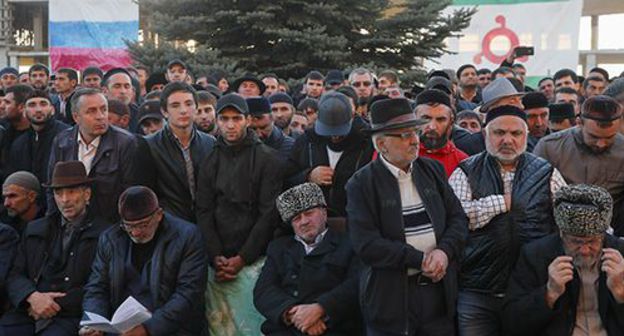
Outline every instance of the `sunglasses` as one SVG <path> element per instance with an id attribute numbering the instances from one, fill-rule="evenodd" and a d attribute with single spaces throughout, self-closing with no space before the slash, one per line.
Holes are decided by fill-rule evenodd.
<path id="1" fill-rule="evenodd" d="M 362 82 L 353 82 L 352 85 L 353 86 L 357 88 L 364 86 L 365 87 L 370 87 L 372 83 L 369 81 L 366 81 Z"/>

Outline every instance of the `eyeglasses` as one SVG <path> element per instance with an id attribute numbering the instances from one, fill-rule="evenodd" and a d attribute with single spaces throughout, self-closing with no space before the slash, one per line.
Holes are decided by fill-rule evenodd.
<path id="1" fill-rule="evenodd" d="M 362 86 L 366 87 L 370 87 L 372 83 L 369 81 L 365 81 L 363 82 L 353 82 L 352 85 L 353 86 L 357 88 L 361 87 Z"/>
<path id="2" fill-rule="evenodd" d="M 422 134 L 422 130 L 420 129 L 413 129 L 404 132 L 398 133 L 384 133 L 384 136 L 399 138 L 402 140 L 405 140 L 410 139 L 414 137 L 418 137 Z"/>
<path id="3" fill-rule="evenodd" d="M 141 221 L 130 224 L 122 220 L 121 224 L 120 222 L 120 227 L 124 230 L 128 232 L 135 230 L 138 230 L 142 231 L 147 229 L 152 225 L 152 221 L 155 216 L 158 212 L 158 210 L 151 215 L 147 218 Z"/>

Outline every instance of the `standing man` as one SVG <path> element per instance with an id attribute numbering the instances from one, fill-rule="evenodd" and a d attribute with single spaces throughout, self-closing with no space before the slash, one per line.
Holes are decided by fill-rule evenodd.
<path id="1" fill-rule="evenodd" d="M 279 78 L 274 74 L 267 74 L 262 77 L 262 81 L 265 85 L 265 92 L 262 94 L 266 97 L 268 97 L 277 92 L 278 92 L 279 88 Z"/>
<path id="2" fill-rule="evenodd" d="M 502 309 L 504 302 L 504 295 L 512 268 L 522 245 L 557 231 L 552 216 L 552 196 L 565 182 L 557 170 L 545 160 L 527 152 L 527 129 L 525 112 L 517 106 L 505 105 L 489 110 L 486 119 L 485 134 L 486 150 L 463 161 L 451 176 L 449 182 L 468 216 L 469 237 L 461 259 L 460 290 L 457 304 L 459 336 L 493 336 L 502 334 Z"/>
<path id="3" fill-rule="evenodd" d="M 547 160 L 555 167 L 560 170 L 567 182 L 574 184 L 590 184 L 600 186 L 608 190 L 614 200 L 614 214 L 612 224 L 615 236 L 624 236 L 624 226 L 621 220 L 624 197 L 624 173 L 621 168 L 624 164 L 624 136 L 619 131 L 622 120 L 622 108 L 619 103 L 612 98 L 605 96 L 597 96 L 588 99 L 584 102 L 577 127 L 550 135 L 541 140 L 535 148 L 534 153 Z"/>
<path id="4" fill-rule="evenodd" d="M 133 102 L 136 92 L 132 84 L 132 78 L 129 72 L 122 68 L 115 68 L 108 71 L 105 75 L 102 82 L 102 91 L 108 100 L 116 100 L 128 106 L 130 116 L 129 120 L 128 129 L 131 133 L 136 133 L 138 130 L 138 106 Z"/>
<path id="5" fill-rule="evenodd" d="M 75 69 L 68 68 L 59 68 L 56 73 L 54 83 L 54 87 L 58 98 L 55 103 L 56 118 L 71 125 L 75 123 L 72 116 L 71 101 L 70 103 L 71 97 L 77 87 L 78 81 L 78 75 Z"/>
<path id="6" fill-rule="evenodd" d="M 271 110 L 271 106 L 267 98 L 263 97 L 255 97 L 253 98 L 247 98 L 246 101 L 249 108 L 251 119 L 250 127 L 255 131 L 257 136 L 263 141 L 263 143 L 274 149 L 278 152 L 281 159 L 286 162 L 292 149 L 294 142 L 293 138 L 284 134 L 284 132 L 279 128 L 274 126 Z"/>
<path id="7" fill-rule="evenodd" d="M 161 205 L 166 211 L 189 222 L 198 223 L 195 216 L 197 193 L 197 177 L 200 170 L 200 162 L 211 153 L 216 140 L 211 135 L 198 131 L 194 124 L 194 119 L 197 107 L 197 94 L 191 86 L 183 82 L 171 82 L 164 88 L 160 98 L 160 108 L 169 122 L 160 131 L 145 138 L 151 154 L 151 163 L 144 169 L 154 171 L 155 180 L 153 183 Z"/>
<path id="8" fill-rule="evenodd" d="M 29 82 L 32 87 L 38 90 L 46 90 L 48 86 L 49 75 L 49 71 L 48 67 L 40 63 L 37 63 L 30 67 L 28 72 L 29 78 Z"/>
<path id="9" fill-rule="evenodd" d="M 478 80 L 479 88 L 484 89 L 491 81 L 491 70 L 486 68 L 482 68 L 477 71 Z"/>
<path id="10" fill-rule="evenodd" d="M 271 105 L 271 112 L 273 121 L 276 126 L 287 134 L 288 134 L 288 128 L 292 120 L 295 111 L 293 99 L 289 95 L 285 93 L 278 92 L 272 95 L 268 98 Z"/>
<path id="11" fill-rule="evenodd" d="M 110 318 L 122 303 L 131 295 L 152 313 L 151 318 L 122 335 L 171 335 L 188 336 L 201 335 L 206 325 L 204 311 L 206 306 L 202 295 L 206 285 L 207 264 L 206 255 L 200 231 L 195 225 L 173 216 L 159 206 L 157 197 L 149 188 L 141 186 L 133 186 L 124 191 L 119 199 L 118 209 L 121 223 L 104 232 L 100 238 L 92 268 L 92 273 L 86 286 L 82 310 Z M 80 331 L 80 335 L 89 336 L 103 336 L 103 334 L 84 327 Z"/>
<path id="12" fill-rule="evenodd" d="M 288 161 L 286 172 L 289 185 L 295 185 L 310 181 L 320 186 L 325 196 L 328 206 L 329 217 L 346 217 L 345 207 L 347 202 L 345 187 L 347 182 L 356 171 L 367 164 L 373 157 L 373 148 L 370 138 L 361 131 L 353 126 L 353 114 L 350 102 L 346 96 L 334 91 L 323 95 L 319 104 L 319 117 L 312 128 L 308 129 L 295 143 Z"/>
<path id="13" fill-rule="evenodd" d="M 2 99 L 5 110 L 8 123 L 6 130 L 3 135 L 2 143 L 0 148 L 2 152 L 1 156 L 3 159 L 2 165 L 3 170 L 11 162 L 7 162 L 11 147 L 16 139 L 27 132 L 30 128 L 30 121 L 24 113 L 27 99 L 33 92 L 32 86 L 22 84 L 18 84 L 5 90 L 5 95 Z"/>
<path id="14" fill-rule="evenodd" d="M 457 77 L 459 81 L 459 94 L 458 99 L 459 99 L 477 104 L 481 102 L 482 98 L 479 90 L 478 81 L 477 70 L 475 66 L 471 64 L 465 64 L 460 67 L 457 72 Z"/>
<path id="15" fill-rule="evenodd" d="M 525 112 L 527 115 L 527 122 L 529 133 L 527 148 L 527 152 L 532 152 L 535 146 L 539 140 L 550 133 L 548 126 L 549 114 L 549 103 L 547 98 L 542 92 L 529 92 L 522 98 L 522 102 Z"/>
<path id="16" fill-rule="evenodd" d="M 613 201 L 609 193 L 602 188 L 589 185 L 564 186 L 555 196 L 553 213 L 560 232 L 526 245 L 523 249 L 510 280 L 508 291 L 508 302 L 505 308 L 508 335 L 623 335 L 624 331 L 624 242 L 608 232 L 611 221 Z"/>
<path id="17" fill-rule="evenodd" d="M 418 157 L 418 126 L 423 123 L 415 117 L 407 99 L 388 99 L 374 102 L 371 107 L 371 129 L 375 146 L 379 153 L 379 157 L 354 174 L 347 184 L 349 229 L 354 248 L 364 265 L 360 278 L 360 304 L 368 335 L 455 335 L 454 325 L 457 288 L 457 262 L 463 248 L 467 230 L 467 220 L 459 202 L 447 182 L 443 167 L 435 161 Z"/>
<path id="18" fill-rule="evenodd" d="M 82 75 L 82 87 L 89 88 L 100 89 L 102 85 L 101 84 L 104 74 L 100 68 L 96 67 L 88 67 L 83 70 Z"/>
<path id="19" fill-rule="evenodd" d="M 571 88 L 567 87 L 563 87 L 555 90 L 555 103 L 559 104 L 566 103 L 573 105 L 575 114 L 575 116 L 579 116 L 581 109 L 581 102 L 580 97 L 577 91 Z"/>
<path id="20" fill-rule="evenodd" d="M 197 96 L 198 104 L 194 118 L 194 122 L 199 131 L 215 136 L 218 130 L 216 126 L 216 117 L 215 108 L 217 100 L 215 96 L 207 91 L 198 91 Z"/>
<path id="21" fill-rule="evenodd" d="M 183 82 L 187 80 L 188 74 L 188 68 L 186 64 L 182 60 L 178 59 L 172 59 L 167 65 L 167 70 L 165 75 L 168 82 Z"/>
<path id="22" fill-rule="evenodd" d="M 448 178 L 460 162 L 468 157 L 464 152 L 458 149 L 450 139 L 451 134 L 454 124 L 454 115 L 449 96 L 443 92 L 438 90 L 433 89 L 424 91 L 417 96 L 415 112 L 417 118 L 427 122 L 421 129 L 419 152 L 419 156 L 426 157 L 436 160 L 444 166 L 446 175 Z"/>
<path id="23" fill-rule="evenodd" d="M 266 248 L 273 235 L 278 220 L 274 202 L 282 187 L 282 173 L 276 151 L 261 142 L 249 127 L 249 110 L 244 98 L 234 93 L 222 96 L 217 103 L 217 120 L 220 131 L 214 150 L 202 163 L 199 170 L 197 200 L 197 211 L 198 225 L 203 231 L 211 267 L 207 294 L 210 314 L 209 319 L 211 333 L 219 335 L 223 333 L 245 335 L 257 333 L 263 318 L 252 308 L 252 290 L 264 261 Z"/>
<path id="24" fill-rule="evenodd" d="M 108 116 L 108 105 L 105 97 L 98 89 L 80 88 L 72 97 L 71 101 L 73 117 L 76 125 L 59 133 L 53 141 L 48 169 L 50 175 L 57 162 L 73 160 L 77 160 L 83 163 L 89 177 L 95 179 L 93 196 L 90 203 L 94 213 L 112 222 L 116 220 L 117 214 L 115 207 L 116 201 L 123 190 L 134 183 L 136 176 L 135 167 L 136 141 L 134 136 L 126 131 L 109 125 Z M 50 193 L 48 199 L 48 211 L 56 208 Z"/>
<path id="25" fill-rule="evenodd" d="M 541 79 L 538 83 L 538 90 L 546 96 L 549 102 L 554 102 L 554 80 L 550 77 L 546 77 Z"/>
<path id="26" fill-rule="evenodd" d="M 585 99 L 598 95 L 602 95 L 608 83 L 601 75 L 591 75 L 587 77 L 583 83 L 583 89 Z"/>
<path id="27" fill-rule="evenodd" d="M 261 96 L 265 92 L 266 88 L 265 84 L 250 73 L 248 73 L 233 82 L 232 89 L 239 94 L 244 98 L 254 97 Z"/>
<path id="28" fill-rule="evenodd" d="M 82 311 L 82 303 L 84 288 L 90 273 L 99 236 L 106 229 L 110 227 L 110 223 L 97 217 L 88 205 L 92 194 L 91 184 L 93 180 L 88 178 L 83 164 L 78 161 L 59 162 L 54 168 L 50 184 L 45 186 L 52 190 L 58 210 L 28 224 L 25 230 L 6 284 L 12 307 L 0 320 L 0 335 L 17 335 L 30 336 L 39 335 L 72 336 L 77 334 Z"/>
<path id="29" fill-rule="evenodd" d="M 18 84 L 18 77 L 19 73 L 18 70 L 12 67 L 6 67 L 1 70 L 0 71 L 0 84 L 2 85 L 2 89 L 6 90 L 7 89 L 17 84 Z"/>
<path id="30" fill-rule="evenodd" d="M 573 70 L 569 69 L 561 69 L 555 73 L 553 77 L 555 84 L 555 88 L 558 89 L 563 87 L 567 87 L 579 91 L 578 75 Z"/>
<path id="31" fill-rule="evenodd" d="M 45 91 L 37 90 L 32 92 L 26 99 L 24 113 L 26 117 L 30 122 L 30 129 L 16 139 L 11 147 L 9 154 L 9 173 L 22 170 L 31 172 L 36 176 L 39 181 L 46 181 L 48 176 L 48 164 L 53 141 L 56 135 L 70 126 L 54 118 L 54 108 L 52 104 L 51 99 Z"/>
<path id="32" fill-rule="evenodd" d="M 306 95 L 302 98 L 310 98 L 319 99 L 322 94 L 323 94 L 324 90 L 324 82 L 325 78 L 320 72 L 316 71 L 312 71 L 307 74 L 305 81 L 305 89 Z"/>

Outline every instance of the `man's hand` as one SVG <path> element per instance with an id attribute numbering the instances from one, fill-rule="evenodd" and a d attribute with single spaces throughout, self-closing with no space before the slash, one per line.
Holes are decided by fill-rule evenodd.
<path id="1" fill-rule="evenodd" d="M 305 333 L 317 323 L 325 314 L 325 312 L 321 305 L 317 303 L 312 304 L 307 304 L 299 305 L 294 307 L 289 311 L 292 315 L 292 321 L 297 329 Z"/>
<path id="2" fill-rule="evenodd" d="M 611 248 L 604 248 L 603 252 L 601 270 L 607 274 L 607 286 L 618 303 L 624 303 L 624 259 L 619 251 Z"/>
<path id="3" fill-rule="evenodd" d="M 148 336 L 147 329 L 146 331 L 145 327 L 141 324 L 126 332 L 121 334 L 121 336 Z"/>
<path id="4" fill-rule="evenodd" d="M 306 333 L 311 336 L 318 336 L 324 334 L 327 329 L 327 325 L 326 327 L 324 320 L 319 320 L 316 324 L 312 325 L 307 331 Z"/>
<path id="5" fill-rule="evenodd" d="M 573 279 L 573 272 L 574 268 L 573 263 L 573 257 L 569 256 L 559 256 L 552 261 L 548 268 L 548 272 L 549 278 L 547 283 L 546 300 L 548 306 L 552 309 L 557 300 L 565 291 L 565 285 Z"/>
<path id="6" fill-rule="evenodd" d="M 286 309 L 282 315 L 282 319 L 285 325 L 288 326 L 292 325 L 293 323 L 292 318 L 294 314 L 292 308 L 294 307 L 289 307 L 291 308 Z"/>
<path id="7" fill-rule="evenodd" d="M 430 252 L 426 254 L 423 260 L 422 267 L 423 275 L 429 278 L 434 282 L 438 282 L 445 276 L 448 265 L 448 258 L 445 252 L 439 249 L 435 249 Z"/>
<path id="8" fill-rule="evenodd" d="M 104 336 L 104 333 L 101 331 L 97 331 L 92 329 L 88 327 L 82 327 L 79 331 L 79 336 Z"/>
<path id="9" fill-rule="evenodd" d="M 325 166 L 318 166 L 312 170 L 309 174 L 309 179 L 308 177 L 309 182 L 312 182 L 320 186 L 325 186 L 332 185 L 334 171 L 331 167 Z"/>
<path id="10" fill-rule="evenodd" d="M 236 279 L 236 274 L 231 274 L 229 271 L 228 259 L 223 256 L 216 256 L 213 261 L 215 268 L 215 278 L 216 282 L 224 282 L 231 281 Z"/>
<path id="11" fill-rule="evenodd" d="M 511 53 L 507 56 L 506 61 L 509 63 L 513 64 L 516 58 L 516 48 L 515 46 Z"/>
<path id="12" fill-rule="evenodd" d="M 245 261 L 238 254 L 237 256 L 227 259 L 227 267 L 223 268 L 229 273 L 233 275 L 235 275 L 239 273 L 245 265 Z"/>
<path id="13" fill-rule="evenodd" d="M 43 293 L 35 291 L 29 295 L 29 296 L 26 300 L 30 305 L 29 309 L 29 313 L 35 320 L 44 319 L 48 319 L 56 315 L 62 308 L 56 303 L 54 299 L 65 296 L 65 293 L 55 292 L 49 292 Z"/>

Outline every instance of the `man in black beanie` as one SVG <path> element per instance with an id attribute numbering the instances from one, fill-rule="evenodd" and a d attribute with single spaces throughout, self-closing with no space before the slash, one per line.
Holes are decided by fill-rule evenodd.
<path id="1" fill-rule="evenodd" d="M 200 335 L 206 326 L 204 298 L 203 293 L 206 285 L 207 273 L 207 262 L 204 242 L 197 226 L 171 215 L 159 206 L 157 197 L 151 189 L 141 186 L 134 186 L 125 190 L 119 198 L 118 209 L 121 220 L 120 224 L 109 229 L 100 237 L 92 267 L 92 273 L 86 286 L 82 308 L 86 312 L 94 313 L 110 319 L 113 314 L 130 295 L 151 312 L 151 318 L 127 332 L 133 335 Z M 80 331 L 80 335 L 104 335 L 84 326 Z"/>
<path id="2" fill-rule="evenodd" d="M 559 104 L 553 104 L 549 105 L 549 129 L 553 132 L 563 131 L 576 125 L 576 117 L 574 111 L 574 105 L 567 103 L 561 103 Z"/>
<path id="3" fill-rule="evenodd" d="M 527 123 L 529 131 L 529 134 L 527 146 L 527 151 L 531 152 L 539 140 L 550 133 L 548 126 L 549 114 L 549 102 L 546 96 L 540 92 L 529 92 L 522 99 L 522 104 L 524 105 L 524 109 L 527 115 Z"/>
<path id="4" fill-rule="evenodd" d="M 271 111 L 273 120 L 276 126 L 282 130 L 286 134 L 288 134 L 288 126 L 289 126 L 295 111 L 293 99 L 289 95 L 285 93 L 278 92 L 268 97 L 269 102 L 271 105 Z"/>
<path id="5" fill-rule="evenodd" d="M 266 97 L 254 97 L 245 99 L 249 107 L 251 119 L 250 126 L 256 133 L 263 142 L 265 144 L 279 152 L 280 156 L 284 162 L 288 159 L 294 143 L 294 139 L 287 135 L 279 128 L 275 127 L 269 101 Z"/>

